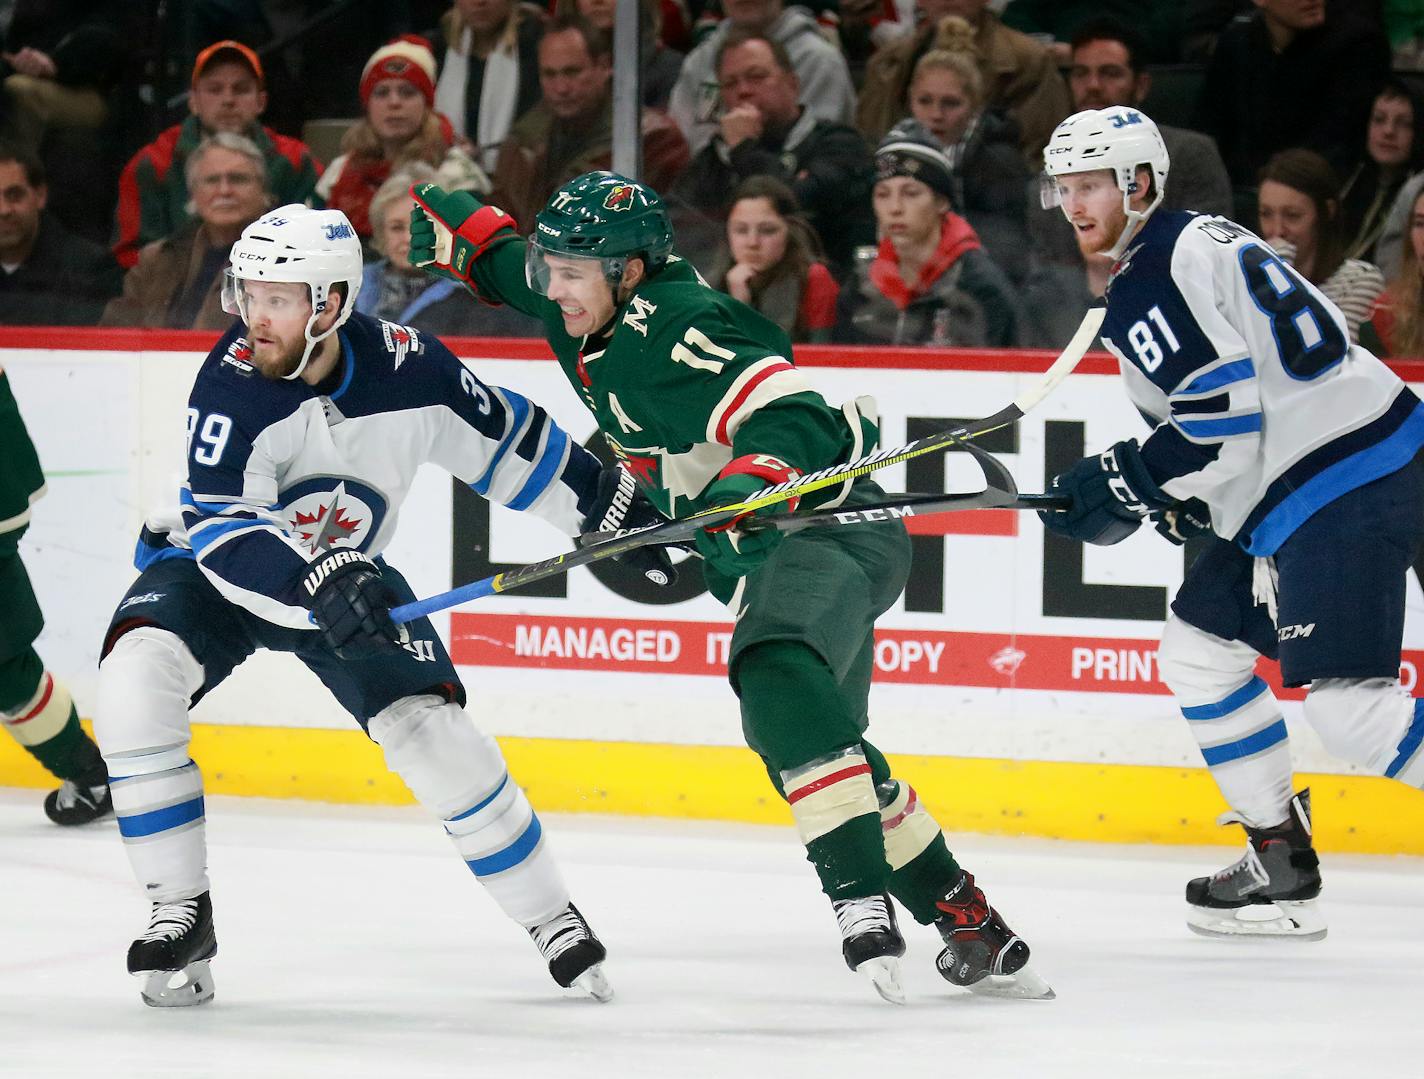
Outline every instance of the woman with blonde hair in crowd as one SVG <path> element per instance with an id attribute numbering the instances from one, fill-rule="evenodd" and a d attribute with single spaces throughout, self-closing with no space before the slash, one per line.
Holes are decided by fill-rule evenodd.
<path id="1" fill-rule="evenodd" d="M 1019 150 L 1018 122 L 1001 110 L 987 108 L 974 31 L 968 22 L 956 16 L 941 20 L 934 47 L 916 60 L 905 98 L 910 113 L 940 142 L 950 163 L 954 180 L 953 207 L 969 221 L 989 254 L 1017 281 L 1026 276 L 1028 244 L 1025 190 L 1031 176 Z"/>
<path id="2" fill-rule="evenodd" d="M 794 343 L 828 342 L 834 322 L 839 287 L 824 263 L 816 236 L 801 214 L 800 207 L 792 190 L 773 176 L 752 176 L 737 187 L 728 215 L 725 246 L 710 277 L 713 286 L 756 309 L 786 332 Z"/>
<path id="3" fill-rule="evenodd" d="M 1358 343 L 1360 328 L 1384 287 L 1384 277 L 1378 268 L 1368 262 L 1345 258 L 1345 244 L 1337 194 L 1341 188 L 1337 174 L 1324 158 L 1312 151 L 1298 148 L 1277 152 L 1261 171 L 1258 198 L 1259 232 L 1278 254 L 1333 302 L 1344 313 L 1352 342 Z"/>
<path id="4" fill-rule="evenodd" d="M 453 132 L 448 121 L 435 110 L 435 60 L 428 42 L 417 35 L 402 35 L 376 50 L 365 65 L 359 89 L 365 115 L 347 131 L 342 141 L 343 153 L 333 161 L 317 185 L 317 193 L 329 208 L 342 210 L 364 242 L 369 242 L 372 232 L 368 212 L 373 195 L 394 170 L 415 162 L 458 169 L 467 176 L 467 186 L 487 193 L 490 182 L 465 152 L 453 147 Z"/>
<path id="5" fill-rule="evenodd" d="M 1424 189 L 1415 195 L 1402 244 L 1401 270 L 1377 301 L 1370 320 L 1362 327 L 1361 343 L 1381 357 L 1424 358 Z"/>
<path id="6" fill-rule="evenodd" d="M 500 147 L 516 119 L 540 101 L 541 93 L 538 71 L 538 46 L 547 20 L 539 5 L 511 0 L 456 0 L 440 22 L 442 51 L 434 100 L 436 111 L 450 121 L 457 145 L 464 147 L 488 174 L 494 171 Z"/>

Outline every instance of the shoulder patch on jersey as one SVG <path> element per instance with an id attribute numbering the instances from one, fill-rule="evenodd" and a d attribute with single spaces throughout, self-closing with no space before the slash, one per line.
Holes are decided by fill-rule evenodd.
<path id="1" fill-rule="evenodd" d="M 628 325 L 646 339 L 648 332 L 646 322 L 649 316 L 656 312 L 658 306 L 635 294 L 631 299 L 629 307 L 622 319 L 623 324 Z"/>
<path id="2" fill-rule="evenodd" d="M 412 328 L 380 320 L 383 339 L 387 350 L 394 355 L 393 370 L 398 370 L 410 354 L 422 354 L 424 347 L 419 332 Z"/>
<path id="3" fill-rule="evenodd" d="M 1110 292 L 1115 281 L 1125 274 L 1131 269 L 1132 261 L 1138 252 L 1142 250 L 1143 244 L 1138 243 L 1127 250 L 1113 265 L 1110 271 L 1108 282 L 1105 289 L 1105 293 Z"/>
<path id="4" fill-rule="evenodd" d="M 244 377 L 251 376 L 255 369 L 251 363 L 252 350 L 244 337 L 237 337 L 231 341 L 220 361 L 221 365 L 232 367 L 238 374 Z"/>

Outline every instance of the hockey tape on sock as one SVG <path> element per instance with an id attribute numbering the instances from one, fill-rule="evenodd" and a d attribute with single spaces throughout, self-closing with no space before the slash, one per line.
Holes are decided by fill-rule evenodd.
<path id="1" fill-rule="evenodd" d="M 871 768 L 859 747 L 852 747 L 834 755 L 782 773 L 783 787 L 802 841 L 807 844 L 831 832 L 857 817 L 878 812 L 879 808 L 871 776 Z"/>
<path id="2" fill-rule="evenodd" d="M 937 823 L 924 808 L 912 786 L 902 781 L 898 781 L 899 790 L 895 798 L 880 810 L 886 858 L 892 870 L 899 870 L 928 848 L 941 831 Z"/>
<path id="3" fill-rule="evenodd" d="M 60 733 L 68 722 L 73 706 L 72 699 L 66 687 L 45 672 L 33 697 L 12 715 L 0 715 L 0 720 L 22 746 L 31 747 L 46 742 Z"/>

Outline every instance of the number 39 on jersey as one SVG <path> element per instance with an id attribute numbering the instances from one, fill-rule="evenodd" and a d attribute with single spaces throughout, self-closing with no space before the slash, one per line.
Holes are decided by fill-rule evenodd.
<path id="1" fill-rule="evenodd" d="M 220 462 L 232 429 L 232 418 L 220 413 L 211 413 L 203 417 L 195 407 L 186 410 L 186 436 L 188 452 L 197 464 L 214 467 Z"/>

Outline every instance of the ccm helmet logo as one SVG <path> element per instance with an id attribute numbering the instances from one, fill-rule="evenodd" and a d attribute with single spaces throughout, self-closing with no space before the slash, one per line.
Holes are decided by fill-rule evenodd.
<path id="1" fill-rule="evenodd" d="M 239 260 L 260 262 L 267 261 L 267 256 L 263 254 L 259 254 L 246 251 L 239 251 L 236 256 Z"/>
<path id="2" fill-rule="evenodd" d="M 553 228 L 541 222 L 540 221 L 537 225 L 538 231 L 556 237 L 562 235 L 561 230 Z"/>

